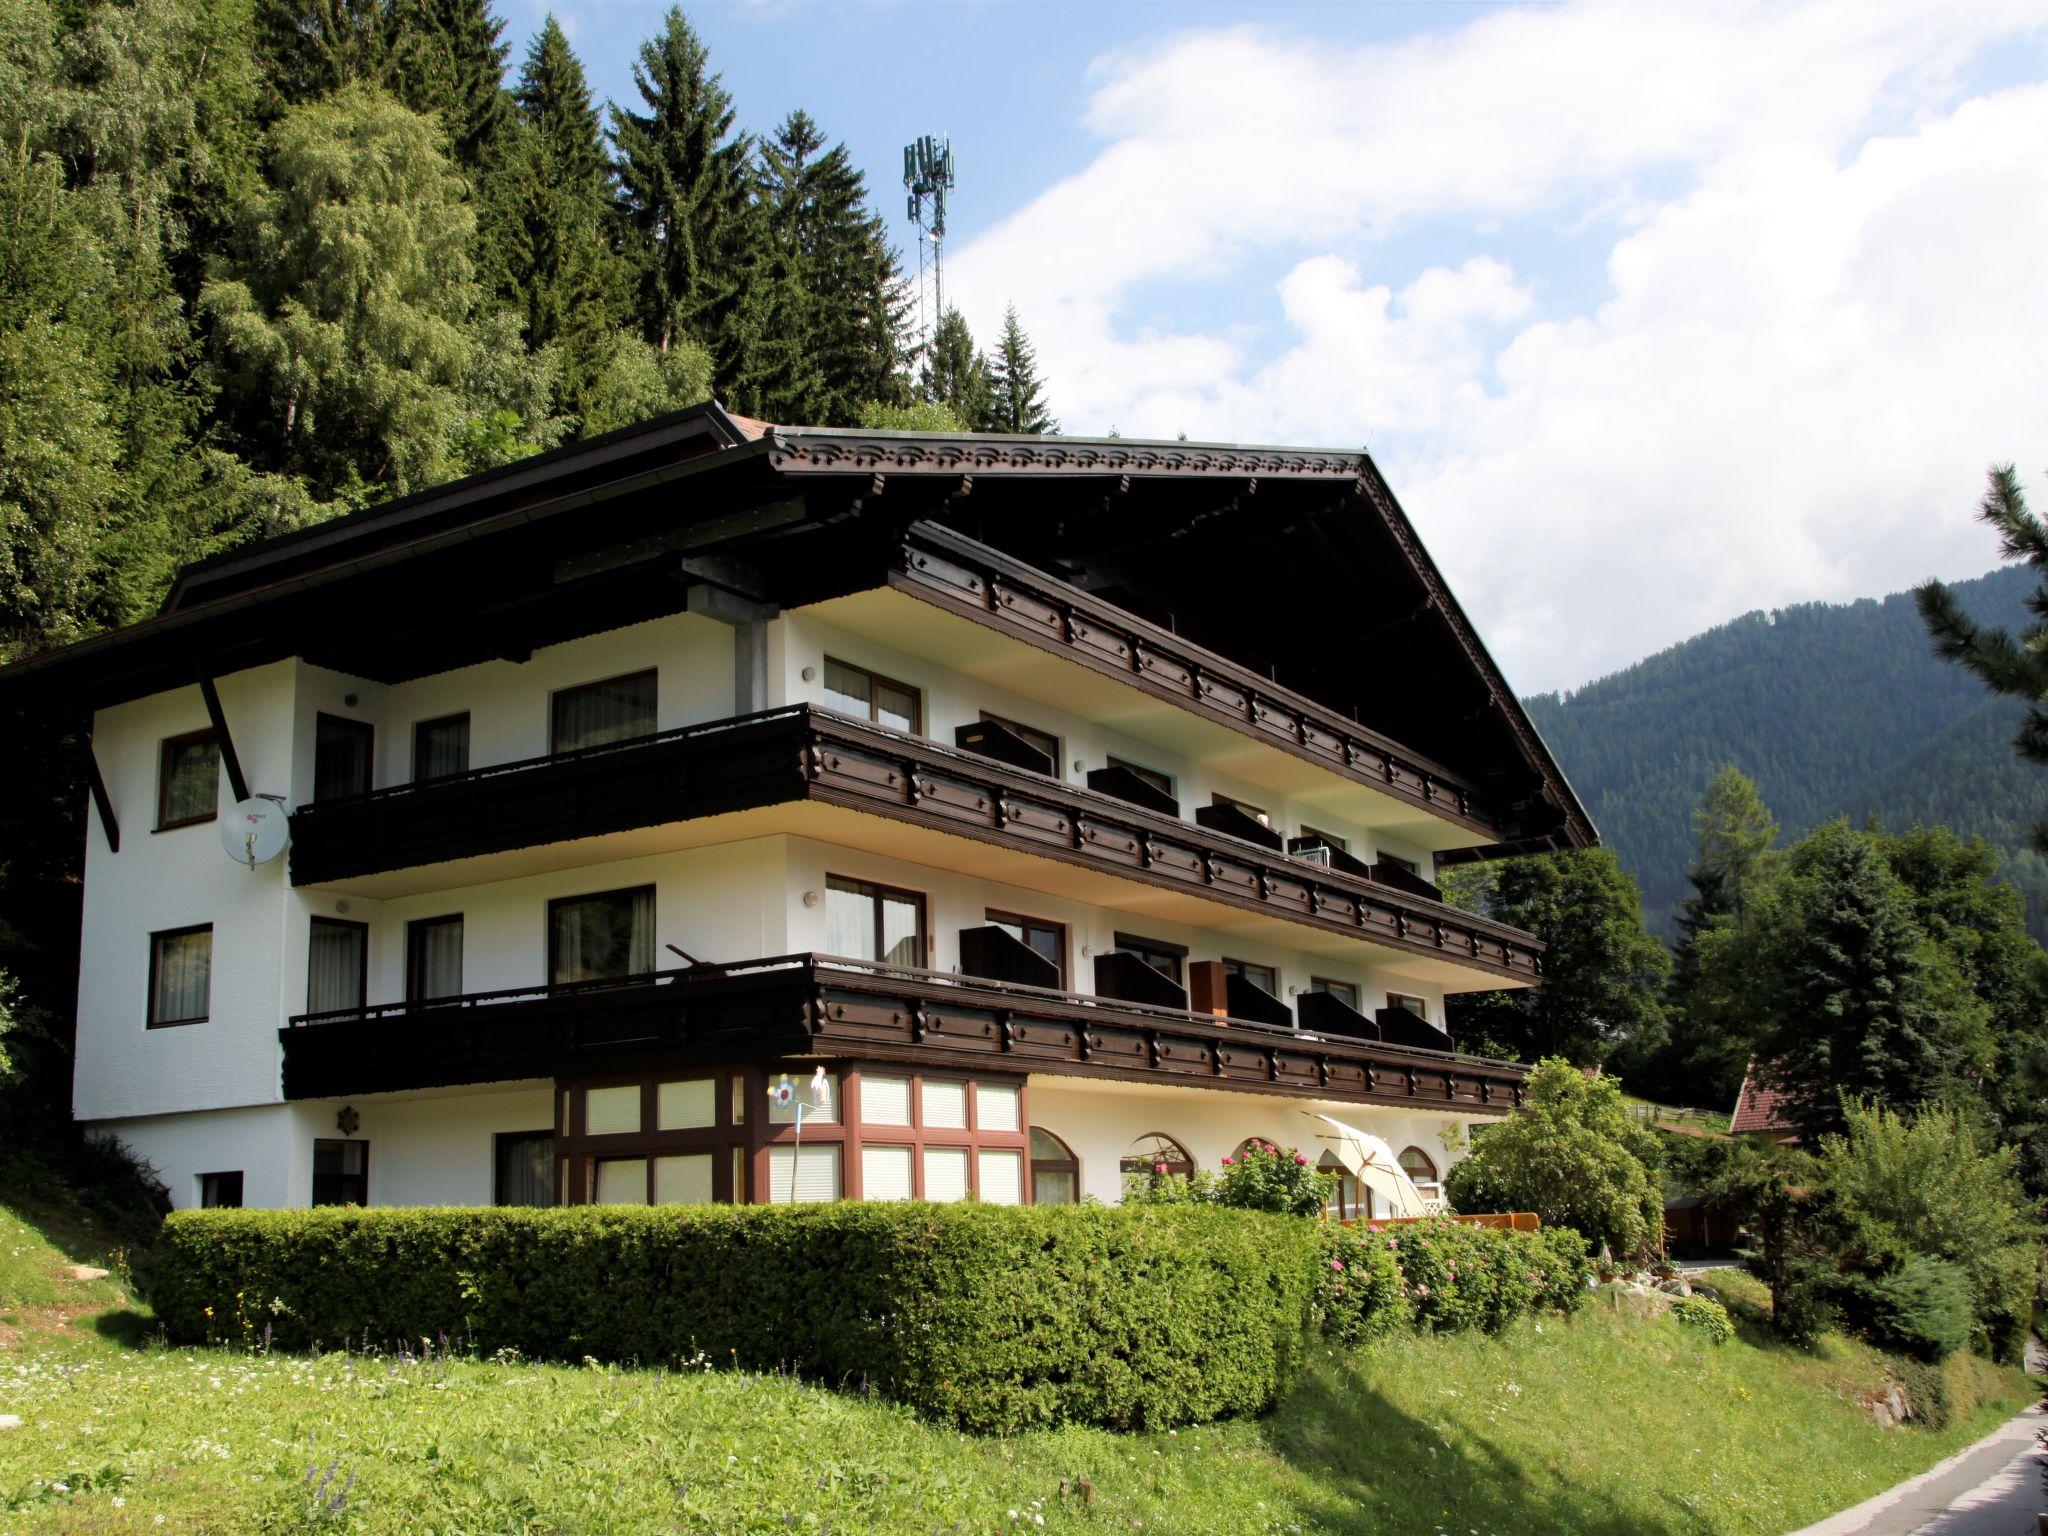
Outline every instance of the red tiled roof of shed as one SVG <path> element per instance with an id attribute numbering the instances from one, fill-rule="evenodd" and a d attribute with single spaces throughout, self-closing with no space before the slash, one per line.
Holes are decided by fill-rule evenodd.
<path id="1" fill-rule="evenodd" d="M 1734 1133 L 1781 1133 L 1796 1129 L 1794 1123 L 1780 1109 L 1785 1097 L 1779 1090 L 1768 1086 L 1760 1079 L 1757 1064 L 1753 1060 L 1747 1068 L 1731 1119 L 1730 1130 Z"/>

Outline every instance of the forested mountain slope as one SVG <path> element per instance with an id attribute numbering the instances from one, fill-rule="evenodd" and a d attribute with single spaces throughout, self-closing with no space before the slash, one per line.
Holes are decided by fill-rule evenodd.
<path id="1" fill-rule="evenodd" d="M 1539 694 L 1525 701 L 1609 844 L 1641 884 L 1646 914 L 1668 934 L 1694 844 L 1691 814 L 1715 769 L 1731 761 L 1753 780 L 1789 836 L 1840 813 L 1857 820 L 1876 814 L 1893 826 L 1941 822 L 1963 833 L 1981 833 L 2002 850 L 2004 875 L 2028 894 L 2030 924 L 2038 937 L 2048 936 L 2048 863 L 2025 847 L 2026 827 L 2048 810 L 2048 773 L 2019 761 L 2008 743 L 2022 708 L 2015 700 L 1995 699 L 1967 671 L 1935 660 L 1910 593 L 1843 605 L 1814 603 L 1746 615 L 1569 694 Z M 1983 621 L 2012 627 L 2024 622 L 2030 572 L 2014 566 L 1956 586 L 1968 610 Z"/>

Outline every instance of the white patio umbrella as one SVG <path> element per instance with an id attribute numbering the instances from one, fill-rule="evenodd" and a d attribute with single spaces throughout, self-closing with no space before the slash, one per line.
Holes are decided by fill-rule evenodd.
<path id="1" fill-rule="evenodd" d="M 1304 1111 L 1311 1118 L 1322 1122 L 1331 1129 L 1317 1131 L 1317 1138 L 1332 1144 L 1336 1157 L 1361 1185 L 1374 1191 L 1389 1208 L 1388 1215 L 1395 1217 L 1416 1217 L 1428 1214 L 1428 1204 L 1402 1168 L 1395 1153 L 1384 1140 L 1325 1115 Z"/>

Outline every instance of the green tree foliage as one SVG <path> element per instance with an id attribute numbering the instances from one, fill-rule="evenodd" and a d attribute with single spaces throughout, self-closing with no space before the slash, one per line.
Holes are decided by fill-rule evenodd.
<path id="1" fill-rule="evenodd" d="M 1048 434 L 1059 429 L 1044 399 L 1044 386 L 1037 373 L 1036 355 L 1013 305 L 1006 310 L 1003 327 L 994 358 L 988 370 L 988 408 L 981 425 L 987 431 L 1022 434 Z"/>
<path id="2" fill-rule="evenodd" d="M 1716 770 L 1735 763 L 1755 784 L 1788 835 L 1795 837 L 1840 814 L 1857 823 L 1876 815 L 1892 826 L 1945 825 L 1983 835 L 1998 853 L 2000 877 L 2026 894 L 2035 937 L 2048 939 L 2048 861 L 2029 846 L 2029 830 L 2042 812 L 2041 770 L 2013 754 L 2008 743 L 2025 709 L 2019 701 L 1988 693 L 1971 673 L 1937 660 L 1910 594 L 1846 604 L 1806 604 L 1747 615 L 1568 694 L 1536 694 L 1524 703 L 1625 867 L 1638 878 L 1653 928 L 1671 934 L 1696 846 L 1687 819 Z M 2029 569 L 2015 566 L 1952 588 L 1964 611 L 1981 625 L 2018 627 L 2028 623 Z"/>
<path id="3" fill-rule="evenodd" d="M 934 326 L 919 378 L 918 391 L 924 400 L 945 406 L 956 419 L 971 426 L 987 420 L 992 412 L 990 365 L 978 351 L 964 316 L 956 309 L 949 307 Z"/>
<path id="4" fill-rule="evenodd" d="M 687 337 L 709 342 L 728 321 L 738 290 L 736 270 L 746 226 L 751 142 L 734 131 L 735 107 L 719 76 L 710 72 L 707 49 L 678 8 L 666 12 L 661 34 L 643 45 L 632 74 L 645 113 L 611 109 L 622 215 L 631 233 L 631 250 L 638 273 L 638 316 L 646 339 L 663 353 Z"/>
<path id="5" fill-rule="evenodd" d="M 1524 1103 L 1507 1119 L 1486 1129 L 1474 1142 L 1470 1155 L 1451 1167 L 1444 1191 L 1454 1208 L 1467 1211 L 1534 1211 L 1549 1225 L 1570 1227 L 1619 1258 L 1645 1256 L 1661 1246 L 1663 1199 L 1656 1172 L 1662 1158 L 1655 1134 L 1633 1119 L 1614 1079 L 1588 1075 L 1563 1057 L 1540 1061 L 1530 1078 Z"/>
<path id="6" fill-rule="evenodd" d="M 1459 867 L 1444 876 L 1449 899 L 1536 934 L 1546 942 L 1541 987 L 1455 995 L 1450 1002 L 1451 1033 L 1474 1048 L 1526 1060 L 1562 1055 L 1582 1064 L 1597 1061 L 1619 1045 L 1660 1033 L 1669 958 L 1662 945 L 1645 931 L 1637 888 L 1609 850 L 1597 848 Z"/>
<path id="7" fill-rule="evenodd" d="M 1740 921 L 1706 931 L 1699 938 L 1700 982 L 1687 1007 L 1694 1018 L 1730 1034 L 1748 1028 L 1763 1077 L 1784 1092 L 1786 1114 L 1809 1134 L 1839 1127 L 1843 1094 L 1904 1108 L 1930 1102 L 1974 1082 L 1992 1061 L 1991 1011 L 1959 956 L 1932 937 L 1921 923 L 1915 892 L 1892 868 L 1890 842 L 1882 835 L 1835 821 L 1796 843 L 1751 896 Z"/>
<path id="8" fill-rule="evenodd" d="M 283 117 L 270 135 L 268 187 L 252 208 L 236 250 L 201 294 L 201 307 L 214 327 L 218 357 L 216 379 L 249 455 L 263 467 L 303 478 L 317 493 L 359 500 L 379 488 L 405 492 L 477 468 L 464 449 L 479 441 L 479 422 L 510 413 L 528 430 L 511 434 L 516 449 L 530 451 L 553 436 L 530 393 L 504 378 L 495 358 L 480 356 L 470 246 L 474 226 L 464 184 L 441 153 L 433 124 L 370 87 L 351 86 Z M 506 338 L 485 327 L 494 352 Z"/>
<path id="9" fill-rule="evenodd" d="M 2038 583 L 2028 605 L 2035 620 L 2017 631 L 1978 623 L 1949 586 L 1933 580 L 1916 589 L 1915 598 L 1940 658 L 1962 665 L 1995 693 L 2022 701 L 2027 708 L 2012 742 L 2021 758 L 2036 764 L 2048 763 L 2048 528 L 2029 508 L 2012 464 L 1992 468 L 1989 487 L 1980 507 L 1979 518 L 1999 533 L 2001 559 L 2024 562 Z M 2029 837 L 2036 852 L 2048 853 L 2048 822 L 2035 822 Z"/>
<path id="10" fill-rule="evenodd" d="M 904 404 L 891 404 L 874 401 L 865 403 L 858 413 L 858 426 L 876 430 L 955 433 L 969 430 L 951 408 L 940 402 L 919 400 Z"/>

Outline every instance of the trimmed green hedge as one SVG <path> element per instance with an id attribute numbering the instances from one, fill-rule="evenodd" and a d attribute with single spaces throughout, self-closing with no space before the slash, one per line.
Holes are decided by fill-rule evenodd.
<path id="1" fill-rule="evenodd" d="M 509 1347 L 530 1358 L 672 1363 L 700 1358 L 750 1369 L 789 1369 L 832 1385 L 868 1389 L 978 1432 L 1005 1432 L 1065 1422 L 1156 1428 L 1267 1409 L 1291 1379 L 1307 1342 L 1320 1224 L 1232 1210 L 848 1203 L 797 1209 L 758 1207 L 225 1210 L 176 1213 L 167 1221 L 155 1263 L 151 1301 L 174 1342 L 272 1343 L 283 1348 L 453 1340 L 486 1353 Z"/>

